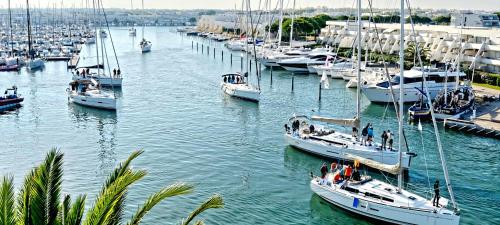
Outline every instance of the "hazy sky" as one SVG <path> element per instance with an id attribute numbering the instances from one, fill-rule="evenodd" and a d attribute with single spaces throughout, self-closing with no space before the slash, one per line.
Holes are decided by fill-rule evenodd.
<path id="1" fill-rule="evenodd" d="M 146 8 L 177 9 L 232 9 L 236 6 L 241 7 L 242 0 L 144 0 Z M 429 8 L 465 9 L 477 10 L 500 11 L 500 0 L 415 0 L 411 0 L 412 7 Z M 324 6 L 331 8 L 348 7 L 352 6 L 355 0 L 296 0 L 296 8 Z M 87 1 L 92 2 L 92 0 L 30 0 L 30 4 L 38 6 L 39 2 L 43 8 L 50 4 L 57 3 L 58 6 L 63 2 L 65 6 L 81 6 L 83 2 Z M 122 8 L 130 8 L 130 0 L 103 0 L 105 7 Z M 380 8 L 394 8 L 399 7 L 399 0 L 373 0 L 374 6 Z M 16 6 L 24 5 L 26 0 L 11 0 L 11 5 Z M 251 0 L 254 9 L 257 7 L 259 1 L 265 2 L 265 0 Z M 135 8 L 140 7 L 141 0 L 132 0 Z M 7 0 L 0 0 L 0 7 L 7 8 Z M 291 8 L 293 0 L 285 0 L 285 5 Z M 271 0 L 273 4 L 273 8 L 277 0 Z M 367 6 L 367 1 L 363 0 L 363 4 Z"/>

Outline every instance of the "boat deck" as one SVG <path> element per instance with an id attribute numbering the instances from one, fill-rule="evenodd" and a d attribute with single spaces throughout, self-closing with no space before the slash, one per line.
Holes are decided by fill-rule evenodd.
<path id="1" fill-rule="evenodd" d="M 71 59 L 68 62 L 67 67 L 70 68 L 76 68 L 78 63 L 80 59 L 80 58 L 78 54 L 74 54 L 76 55 L 73 55 Z"/>

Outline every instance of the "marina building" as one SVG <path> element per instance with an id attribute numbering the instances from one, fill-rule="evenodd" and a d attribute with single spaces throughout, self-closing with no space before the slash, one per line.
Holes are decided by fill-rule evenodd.
<path id="1" fill-rule="evenodd" d="M 414 25 L 416 35 L 416 40 L 422 48 L 427 48 L 430 53 L 430 60 L 435 61 L 453 63 L 457 61 L 470 67 L 479 70 L 496 73 L 500 73 L 500 28 L 461 27 L 438 25 Z M 379 35 L 378 39 L 375 30 L 375 25 L 366 21 L 362 25 L 362 48 L 374 52 L 389 54 L 396 54 L 399 50 L 400 24 L 392 23 L 377 23 L 376 28 Z M 357 26 L 354 22 L 350 23 L 338 21 L 328 21 L 326 27 L 321 30 L 320 39 L 326 44 L 337 45 L 343 48 L 352 48 L 355 44 L 356 30 Z M 406 24 L 405 29 L 405 43 L 404 48 L 407 48 L 410 43 L 414 42 L 415 38 L 410 36 L 412 28 L 410 24 Z"/>
<path id="2" fill-rule="evenodd" d="M 462 27 L 460 26 L 467 27 L 500 27 L 500 23 L 499 18 L 496 14 L 488 13 L 475 13 L 468 11 L 464 12 L 460 12 L 452 15 L 451 18 L 451 25 L 457 27 Z"/>

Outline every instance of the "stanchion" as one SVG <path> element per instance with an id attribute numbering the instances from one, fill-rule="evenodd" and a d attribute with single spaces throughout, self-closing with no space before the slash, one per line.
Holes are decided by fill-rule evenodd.
<path id="1" fill-rule="evenodd" d="M 319 96 L 318 101 L 321 101 L 321 97 L 322 85 L 320 81 L 319 88 Z"/>
<path id="2" fill-rule="evenodd" d="M 270 84 L 272 87 L 273 81 L 273 66 L 271 66 L 270 69 Z"/>
<path id="3" fill-rule="evenodd" d="M 292 72 L 292 84 L 291 89 L 293 93 L 294 90 L 294 72 Z"/>

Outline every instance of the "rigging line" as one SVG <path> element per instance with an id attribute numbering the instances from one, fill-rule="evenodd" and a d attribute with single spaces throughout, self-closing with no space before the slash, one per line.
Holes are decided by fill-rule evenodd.
<path id="1" fill-rule="evenodd" d="M 113 40 L 109 26 L 108 19 L 107 21 L 107 16 L 103 5 L 102 0 L 100 2 L 102 13 L 103 13 L 106 24 L 106 25 L 110 39 L 112 46 L 112 47 L 114 54 L 118 69 L 120 69 L 120 65 L 118 60 L 115 48 Z M 108 65 L 109 67 L 109 62 Z"/>
<path id="2" fill-rule="evenodd" d="M 422 149 L 424 160 L 425 169 L 427 177 L 428 189 L 431 190 L 430 177 L 428 169 L 427 159 L 425 150 L 423 134 L 421 130 L 420 131 L 420 135 L 421 139 Z M 420 124 L 420 121 L 419 122 Z"/>
<path id="3" fill-rule="evenodd" d="M 398 103 L 395 99 L 394 89 L 393 88 L 387 65 L 383 56 L 382 60 L 384 66 L 384 70 L 387 80 L 388 78 L 389 87 L 391 95 L 392 100 L 398 120 L 400 120 L 404 118 L 400 118 L 399 114 Z M 376 45 L 378 46 L 381 54 L 384 55 L 384 53 L 381 45 L 381 41 L 378 29 L 377 28 L 377 23 L 374 22 L 374 28 L 377 41 Z M 370 13 L 370 16 L 373 17 L 374 15 L 373 13 L 372 0 L 368 0 Z M 406 140 L 405 132 L 404 131 L 404 126 L 402 129 L 403 131 L 401 135 L 403 135 L 406 147 L 409 152 L 408 144 Z M 399 70 L 404 70 L 404 68 L 401 68 L 401 65 Z M 405 46 L 401 46 L 401 42 L 400 44 L 400 48 Z"/>
<path id="4" fill-rule="evenodd" d="M 438 147 L 439 155 L 441 160 L 441 164 L 445 178 L 447 189 L 449 193 L 455 213 L 459 211 L 458 206 L 455 200 L 455 198 L 451 184 L 451 181 L 448 174 L 448 169 L 446 165 L 446 160 L 442 146 L 440 136 L 435 117 L 434 112 L 434 108 L 430 99 L 431 98 L 427 98 L 431 114 L 432 121 Z M 412 30 L 413 34 L 415 34 L 415 31 L 411 14 L 411 8 L 408 0 L 406 0 L 408 9 L 410 16 L 410 23 Z M 427 96 L 430 96 L 429 91 L 427 86 L 427 82 L 424 74 L 425 70 L 423 72 L 423 76 L 425 91 Z M 418 55 L 419 64 L 423 69 L 423 64 L 420 53 L 418 49 L 418 45 L 416 45 L 416 51 Z M 416 35 L 412 35 L 415 40 L 416 40 Z"/>

